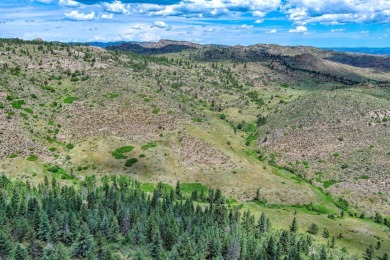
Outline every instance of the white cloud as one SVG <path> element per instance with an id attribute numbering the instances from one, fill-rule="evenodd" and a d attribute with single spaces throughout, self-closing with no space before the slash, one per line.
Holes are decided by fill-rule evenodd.
<path id="1" fill-rule="evenodd" d="M 368 34 L 370 32 L 366 30 L 365 30 L 360 32 L 363 34 Z"/>
<path id="2" fill-rule="evenodd" d="M 331 32 L 333 33 L 338 32 L 342 32 L 346 29 L 340 28 L 342 29 L 332 29 Z"/>
<path id="3" fill-rule="evenodd" d="M 171 16 L 179 15 L 189 17 L 197 17 L 218 16 L 231 13 L 239 13 L 252 12 L 253 17 L 254 16 L 264 17 L 267 12 L 276 10 L 280 6 L 281 2 L 280 0 L 263 1 L 255 0 L 212 0 L 214 1 L 206 0 L 184 0 L 177 4 L 162 6 L 147 4 L 139 6 L 139 12 L 148 13 L 152 15 Z"/>
<path id="4" fill-rule="evenodd" d="M 294 29 L 290 29 L 289 32 L 294 33 L 304 33 L 308 31 L 306 27 L 304 26 L 298 26 Z"/>
<path id="5" fill-rule="evenodd" d="M 265 22 L 264 21 L 263 19 L 262 19 L 258 19 L 254 22 L 258 24 Z"/>
<path id="6" fill-rule="evenodd" d="M 254 28 L 253 27 L 253 25 L 250 25 L 245 24 L 241 25 L 241 28 L 246 29 Z"/>
<path id="7" fill-rule="evenodd" d="M 267 32 L 265 33 L 273 34 L 277 33 L 277 30 L 275 29 L 273 29 Z"/>
<path id="8" fill-rule="evenodd" d="M 253 11 L 252 14 L 252 16 L 257 17 L 263 17 L 267 14 L 265 12 L 259 11 Z"/>
<path id="9" fill-rule="evenodd" d="M 75 20 L 85 21 L 92 20 L 95 18 L 95 13 L 93 11 L 90 13 L 89 14 L 85 13 L 79 13 L 78 11 L 74 10 L 68 13 L 65 13 L 65 15 L 68 19 Z"/>
<path id="10" fill-rule="evenodd" d="M 165 28 L 169 27 L 168 24 L 167 24 L 163 21 L 154 21 L 153 25 L 150 27 Z"/>
<path id="11" fill-rule="evenodd" d="M 102 7 L 106 10 L 104 11 L 120 14 L 129 14 L 130 12 L 130 5 L 128 4 L 124 4 L 120 1 L 117 0 L 111 3 L 102 3 Z"/>
<path id="12" fill-rule="evenodd" d="M 64 6 L 70 7 L 74 7 L 79 5 L 79 3 L 73 0 L 59 0 L 59 5 Z"/>
<path id="13" fill-rule="evenodd" d="M 113 14 L 103 14 L 105 13 L 99 15 L 100 20 L 101 19 L 106 20 L 111 20 L 113 18 Z"/>
<path id="14" fill-rule="evenodd" d="M 48 4 L 49 4 L 54 0 L 34 0 L 37 2 Z"/>
<path id="15" fill-rule="evenodd" d="M 139 30 L 143 29 L 143 26 L 141 25 L 135 25 L 131 27 L 133 28 L 131 29 Z"/>
<path id="16" fill-rule="evenodd" d="M 383 23 L 390 23 L 390 1 L 386 0 L 326 0 L 328 1 L 320 0 L 289 0 L 281 9 L 289 15 L 289 19 L 299 26 L 308 23 L 336 24 L 349 23 L 364 23 L 368 22 Z"/>

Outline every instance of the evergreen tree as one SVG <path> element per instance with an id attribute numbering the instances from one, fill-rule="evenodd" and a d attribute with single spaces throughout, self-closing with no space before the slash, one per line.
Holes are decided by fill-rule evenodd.
<path id="1" fill-rule="evenodd" d="M 161 235 L 159 230 L 157 226 L 156 228 L 153 228 L 152 233 L 151 250 L 150 248 L 151 255 L 153 258 L 158 259 L 162 258 L 163 254 L 163 249 Z"/>
<path id="2" fill-rule="evenodd" d="M 325 248 L 325 246 L 322 246 L 320 251 L 318 259 L 321 260 L 327 260 L 327 254 Z"/>
<path id="3" fill-rule="evenodd" d="M 323 237 L 325 238 L 329 238 L 329 234 L 330 236 L 328 229 L 326 228 L 324 228 L 323 233 Z"/>
<path id="4" fill-rule="evenodd" d="M 276 251 L 275 242 L 273 237 L 272 235 L 268 241 L 267 247 L 266 249 L 267 255 L 267 259 L 272 260 L 270 259 L 275 259 L 276 257 Z"/>
<path id="5" fill-rule="evenodd" d="M 40 217 L 39 227 L 37 232 L 38 238 L 44 241 L 50 241 L 51 228 L 49 220 L 47 215 L 45 212 L 41 212 Z"/>
<path id="6" fill-rule="evenodd" d="M 294 217 L 292 222 L 290 226 L 290 232 L 295 233 L 297 232 L 298 228 L 298 226 L 296 218 Z"/>
<path id="7" fill-rule="evenodd" d="M 309 228 L 308 231 L 309 233 L 315 235 L 317 234 L 319 230 L 318 226 L 314 223 L 312 223 Z"/>
<path id="8" fill-rule="evenodd" d="M 182 199 L 182 194 L 180 181 L 178 181 L 176 185 L 175 192 L 176 190 L 175 194 L 177 199 Z"/>
<path id="9" fill-rule="evenodd" d="M 370 260 L 374 259 L 374 249 L 372 245 L 369 245 L 366 249 L 363 255 L 363 259 L 366 260 Z"/>
<path id="10" fill-rule="evenodd" d="M 96 247 L 95 242 L 93 237 L 90 233 L 90 232 L 88 227 L 86 223 L 82 224 L 81 228 L 75 240 L 72 245 L 72 252 L 73 256 L 85 258 L 85 257 L 90 256 L 88 257 L 95 255 L 96 251 Z"/>
<path id="11" fill-rule="evenodd" d="M 23 248 L 18 244 L 17 244 L 12 253 L 11 258 L 11 259 L 16 260 L 27 260 L 31 259 L 28 253 L 27 249 Z"/>
<path id="12" fill-rule="evenodd" d="M 262 213 L 259 219 L 259 225 L 258 223 L 259 231 L 260 233 L 264 233 L 268 231 L 267 218 L 265 214 L 263 213 Z"/>
<path id="13" fill-rule="evenodd" d="M 11 244 L 11 240 L 7 233 L 5 232 L 3 231 L 5 230 L 0 229 L 0 257 L 1 259 L 5 259 L 10 253 L 12 249 Z"/>

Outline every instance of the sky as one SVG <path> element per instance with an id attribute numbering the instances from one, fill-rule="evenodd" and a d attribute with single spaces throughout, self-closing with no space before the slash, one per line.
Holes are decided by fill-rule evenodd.
<path id="1" fill-rule="evenodd" d="M 250 45 L 258 43 L 271 43 L 283 45 L 307 45 L 319 47 L 390 47 L 390 0 L 159 0 L 100 0 L 0 0 L 0 38 L 42 39 L 48 41 L 79 42 L 146 41 L 157 41 L 161 39 L 182 40 L 205 44 Z"/>

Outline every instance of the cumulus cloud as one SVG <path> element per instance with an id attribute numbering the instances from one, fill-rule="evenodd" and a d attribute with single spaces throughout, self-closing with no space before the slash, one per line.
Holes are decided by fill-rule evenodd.
<path id="1" fill-rule="evenodd" d="M 259 11 L 253 11 L 252 14 L 252 16 L 257 17 L 263 17 L 267 14 L 265 12 Z"/>
<path id="2" fill-rule="evenodd" d="M 265 33 L 273 34 L 277 33 L 277 30 L 275 29 L 273 29 L 267 32 Z"/>
<path id="3" fill-rule="evenodd" d="M 139 25 L 136 25 L 132 26 L 132 29 L 139 30 L 143 29 L 143 26 L 138 24 Z"/>
<path id="4" fill-rule="evenodd" d="M 113 14 L 103 14 L 105 13 L 99 15 L 100 20 L 101 19 L 106 20 L 111 20 L 113 18 Z"/>
<path id="5" fill-rule="evenodd" d="M 288 0 L 287 4 L 282 7 L 283 11 L 289 15 L 289 19 L 299 25 L 303 25 L 307 23 L 337 24 L 348 23 L 365 23 L 369 22 L 382 23 L 390 23 L 390 1 L 376 0 L 331 0 L 327 1 L 319 0 Z"/>
<path id="6" fill-rule="evenodd" d="M 104 11 L 120 14 L 129 14 L 130 12 L 130 5 L 128 4 L 124 4 L 120 1 L 117 0 L 111 3 L 102 3 L 102 7 L 106 10 Z"/>
<path id="7" fill-rule="evenodd" d="M 253 0 L 220 0 L 216 1 L 202 0 L 184 0 L 179 3 L 165 6 L 159 6 L 151 4 L 140 5 L 140 10 L 145 13 L 146 12 L 152 15 L 171 16 L 181 15 L 182 16 L 196 16 L 200 17 L 207 16 L 218 16 L 231 13 L 237 13 L 252 12 L 252 15 L 263 17 L 267 12 L 275 10 L 280 6 L 281 2 L 280 0 L 263 1 Z"/>
<path id="8" fill-rule="evenodd" d="M 306 27 L 304 26 L 298 26 L 294 29 L 290 29 L 289 32 L 294 33 L 304 33 L 308 31 Z"/>
<path id="9" fill-rule="evenodd" d="M 333 33 L 338 32 L 342 32 L 346 29 L 340 28 L 342 29 L 332 29 L 331 32 Z"/>
<path id="10" fill-rule="evenodd" d="M 169 27 L 168 24 L 167 24 L 163 21 L 154 21 L 153 25 L 151 27 L 161 28 L 165 28 Z"/>
<path id="11" fill-rule="evenodd" d="M 73 20 L 82 21 L 86 21 L 95 19 L 95 13 L 93 11 L 90 13 L 80 13 L 76 10 L 74 10 L 68 13 L 65 13 L 65 15 L 68 19 Z"/>
<path id="12" fill-rule="evenodd" d="M 254 22 L 258 24 L 265 22 L 264 21 L 263 19 L 262 19 L 258 19 Z"/>
<path id="13" fill-rule="evenodd" d="M 79 3 L 73 0 L 59 0 L 59 5 L 64 6 L 70 7 L 74 7 L 79 5 Z"/>

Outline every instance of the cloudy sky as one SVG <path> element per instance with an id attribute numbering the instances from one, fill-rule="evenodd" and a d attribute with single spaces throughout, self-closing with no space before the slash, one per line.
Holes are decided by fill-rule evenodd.
<path id="1" fill-rule="evenodd" d="M 311 45 L 321 47 L 390 47 L 390 0 L 159 0 L 104 0 L 100 1 L 92 0 L 0 0 L 0 38 L 16 37 L 26 39 L 40 38 L 50 41 L 82 42 L 99 41 L 156 41 L 163 39 L 186 40 L 196 42 L 234 45 L 239 44 L 246 45 L 258 43 L 273 43 L 285 45 Z"/>

